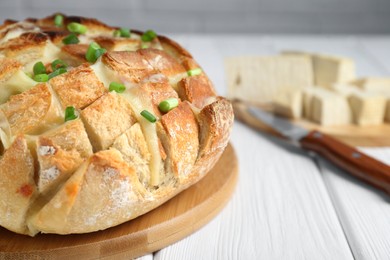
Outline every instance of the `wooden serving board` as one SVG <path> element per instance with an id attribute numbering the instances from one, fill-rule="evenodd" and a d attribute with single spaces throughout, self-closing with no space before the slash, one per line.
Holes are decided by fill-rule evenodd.
<path id="1" fill-rule="evenodd" d="M 309 130 L 318 130 L 328 134 L 352 146 L 381 147 L 390 146 L 390 125 L 388 123 L 376 126 L 360 126 L 354 125 L 332 126 L 322 126 L 303 119 L 291 121 Z M 248 112 L 246 104 L 241 101 L 233 101 L 233 103 L 235 118 L 245 123 L 258 130 L 260 130 L 270 134 L 278 136 L 278 134 L 270 127 L 260 122 Z M 272 106 L 259 106 L 267 111 L 272 112 Z"/>
<path id="2" fill-rule="evenodd" d="M 129 259 L 144 255 L 161 249 L 193 233 L 207 223 L 221 211 L 230 198 L 236 185 L 238 176 L 238 163 L 233 147 L 229 144 L 216 166 L 199 182 L 156 209 L 131 221 L 109 229 L 88 234 L 72 235 L 62 235 L 42 234 L 32 237 L 16 234 L 0 227 L 0 259 L 89 259 L 103 258 L 108 259 Z"/>

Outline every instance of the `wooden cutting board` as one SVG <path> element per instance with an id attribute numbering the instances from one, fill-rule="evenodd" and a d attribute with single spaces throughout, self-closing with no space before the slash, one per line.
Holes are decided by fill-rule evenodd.
<path id="1" fill-rule="evenodd" d="M 129 259 L 144 255 L 161 249 L 193 233 L 207 223 L 222 210 L 230 198 L 236 185 L 238 176 L 238 163 L 233 147 L 229 144 L 216 166 L 199 182 L 156 209 L 127 223 L 102 231 L 87 234 L 75 235 L 60 235 L 40 234 L 35 237 L 30 237 L 16 234 L 0 227 L 0 259 L 89 259 L 103 258 L 108 259 Z"/>
<path id="2" fill-rule="evenodd" d="M 354 125 L 332 126 L 322 126 L 303 119 L 291 121 L 309 130 L 318 130 L 328 134 L 352 146 L 381 147 L 390 146 L 390 123 L 374 126 L 360 126 Z M 233 101 L 234 112 L 236 119 L 245 123 L 258 130 L 277 136 L 279 135 L 270 127 L 260 122 L 248 112 L 246 104 L 241 101 Z M 260 107 L 267 111 L 272 111 L 272 106 L 262 106 Z"/>

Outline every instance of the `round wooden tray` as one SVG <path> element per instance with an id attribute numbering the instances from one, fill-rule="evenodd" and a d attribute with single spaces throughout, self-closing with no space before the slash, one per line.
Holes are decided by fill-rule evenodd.
<path id="1" fill-rule="evenodd" d="M 181 193 L 161 206 L 150 212 L 133 220 L 112 228 L 102 231 L 87 234 L 75 235 L 62 235 L 42 234 L 32 237 L 16 234 L 0 227 L 0 259 L 14 259 L 18 258 L 31 259 L 39 258 L 50 259 L 76 259 L 117 258 L 135 258 L 161 249 L 193 233 L 207 223 L 221 211 L 230 198 L 236 185 L 238 176 L 238 163 L 233 147 L 229 144 L 216 166 L 199 182 Z"/>

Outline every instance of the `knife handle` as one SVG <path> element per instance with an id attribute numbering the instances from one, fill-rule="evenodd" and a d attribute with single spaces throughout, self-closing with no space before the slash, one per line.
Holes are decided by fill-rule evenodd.
<path id="1" fill-rule="evenodd" d="M 384 191 L 390 195 L 390 166 L 387 165 L 369 156 L 346 144 L 339 141 L 334 138 L 315 130 L 310 132 L 307 136 L 300 140 L 301 146 L 306 149 L 313 151 L 324 157 L 349 173 L 371 185 Z"/>

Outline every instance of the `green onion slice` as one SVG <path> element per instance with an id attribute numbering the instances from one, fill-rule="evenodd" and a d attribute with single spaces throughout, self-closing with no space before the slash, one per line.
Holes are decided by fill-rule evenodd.
<path id="1" fill-rule="evenodd" d="M 55 60 L 51 63 L 52 70 L 54 71 L 60 68 L 66 68 L 67 66 L 67 65 L 63 60 L 57 59 Z"/>
<path id="2" fill-rule="evenodd" d="M 111 82 L 109 86 L 109 91 L 114 91 L 118 93 L 123 93 L 126 89 L 126 88 L 123 84 L 115 82 Z"/>
<path id="3" fill-rule="evenodd" d="M 147 120 L 152 123 L 155 123 L 157 120 L 155 116 L 153 114 L 146 110 L 143 110 L 140 114 Z"/>
<path id="4" fill-rule="evenodd" d="M 88 62 L 94 62 L 102 55 L 107 51 L 105 49 L 100 47 L 96 42 L 92 42 L 89 46 L 85 56 Z"/>
<path id="5" fill-rule="evenodd" d="M 156 38 L 157 36 L 156 32 L 152 30 L 147 30 L 141 37 L 142 41 L 147 42 L 149 42 Z"/>
<path id="6" fill-rule="evenodd" d="M 193 76 L 200 75 L 202 73 L 202 69 L 200 68 L 195 68 L 197 69 L 188 70 L 187 73 L 188 76 Z"/>
<path id="7" fill-rule="evenodd" d="M 63 25 L 63 23 L 64 17 L 62 15 L 58 14 L 54 17 L 54 22 L 55 26 L 59 27 Z"/>
<path id="8" fill-rule="evenodd" d="M 123 28 L 123 27 L 115 31 L 114 32 L 114 36 L 116 37 L 120 37 L 129 38 L 131 35 L 130 29 L 126 28 Z"/>
<path id="9" fill-rule="evenodd" d="M 60 68 L 54 71 L 48 75 L 48 79 L 50 80 L 50 79 L 59 75 L 67 72 L 67 69 L 65 68 Z"/>
<path id="10" fill-rule="evenodd" d="M 117 31 L 116 29 L 113 33 L 113 36 L 116 37 L 120 37 L 121 35 L 119 28 Z"/>
<path id="11" fill-rule="evenodd" d="M 35 75 L 33 79 L 37 82 L 47 82 L 49 80 L 49 76 L 46 74 L 39 74 Z"/>
<path id="12" fill-rule="evenodd" d="M 106 53 L 106 49 L 102 48 L 98 49 L 97 49 L 94 54 L 95 58 L 95 61 L 101 56 L 105 53 Z"/>
<path id="13" fill-rule="evenodd" d="M 72 22 L 68 24 L 67 29 L 71 32 L 75 33 L 82 34 L 86 33 L 87 29 L 87 27 L 86 26 L 79 23 L 73 22 Z"/>
<path id="14" fill-rule="evenodd" d="M 65 122 L 72 120 L 77 119 L 78 116 L 76 112 L 75 107 L 71 106 L 68 106 L 65 110 Z"/>
<path id="15" fill-rule="evenodd" d="M 71 44 L 76 44 L 80 42 L 76 34 L 74 33 L 72 33 L 70 34 L 61 41 L 66 45 Z"/>
<path id="16" fill-rule="evenodd" d="M 158 108 L 159 106 L 160 111 L 165 112 L 167 112 L 178 106 L 179 102 L 180 101 L 176 98 L 170 98 L 165 100 L 161 102 L 160 101 Z"/>
<path id="17" fill-rule="evenodd" d="M 29 72 L 25 72 L 25 73 L 28 77 L 33 78 L 34 77 L 33 73 Z"/>
<path id="18" fill-rule="evenodd" d="M 46 74 L 46 69 L 45 65 L 43 65 L 42 61 L 37 61 L 39 62 L 35 63 L 33 69 L 34 75 L 42 74 Z"/>
<path id="19" fill-rule="evenodd" d="M 33 72 L 35 75 L 42 74 L 46 74 L 46 69 L 43 63 L 41 61 L 36 63 L 35 63 L 33 67 Z"/>

